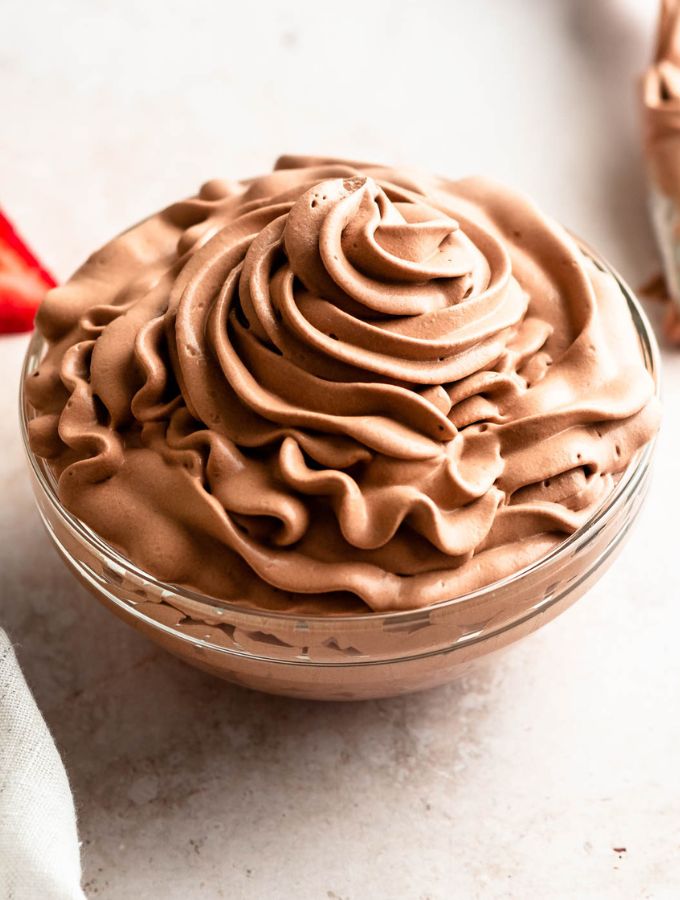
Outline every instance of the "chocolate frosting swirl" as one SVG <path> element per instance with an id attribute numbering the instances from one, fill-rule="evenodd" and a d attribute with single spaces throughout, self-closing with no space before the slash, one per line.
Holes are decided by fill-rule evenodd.
<path id="1" fill-rule="evenodd" d="M 191 586 L 217 597 L 267 608 L 323 611 L 415 608 L 453 597 L 507 575 L 543 555 L 590 516 L 634 454 L 656 431 L 658 412 L 624 298 L 614 280 L 584 256 L 570 237 L 526 199 L 483 179 L 451 181 L 374 165 L 340 160 L 282 157 L 271 174 L 241 182 L 208 181 L 197 196 L 173 205 L 122 234 L 91 257 L 66 284 L 49 292 L 37 320 L 50 349 L 26 388 L 36 415 L 30 426 L 32 448 L 52 462 L 63 504 L 144 569 L 165 580 Z"/>

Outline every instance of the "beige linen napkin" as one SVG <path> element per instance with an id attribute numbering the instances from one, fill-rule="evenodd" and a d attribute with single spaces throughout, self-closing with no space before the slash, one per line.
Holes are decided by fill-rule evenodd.
<path id="1" fill-rule="evenodd" d="M 85 900 L 80 885 L 80 863 L 75 811 L 67 776 L 53 740 L 28 688 L 7 635 L 0 628 L 0 900 Z"/>

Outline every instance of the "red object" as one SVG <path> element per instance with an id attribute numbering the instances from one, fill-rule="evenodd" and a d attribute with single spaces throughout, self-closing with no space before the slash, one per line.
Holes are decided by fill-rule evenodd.
<path id="1" fill-rule="evenodd" d="M 41 264 L 18 235 L 11 223 L 0 210 L 0 334 L 16 333 L 31 330 L 37 309 L 47 290 L 56 284 L 55 279 Z"/>

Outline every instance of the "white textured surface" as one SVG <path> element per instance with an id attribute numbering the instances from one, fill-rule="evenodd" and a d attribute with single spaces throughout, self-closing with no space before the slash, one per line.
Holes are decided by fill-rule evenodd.
<path id="1" fill-rule="evenodd" d="M 680 693 L 678 537 L 672 508 L 679 505 L 680 356 L 666 355 L 665 420 L 651 498 L 622 558 L 588 597 L 476 679 L 411 698 L 344 706 L 316 705 L 250 694 L 210 679 L 163 654 L 97 606 L 71 578 L 50 548 L 33 509 L 16 429 L 15 392 L 24 338 L 0 343 L 0 614 L 63 754 L 79 809 L 86 891 L 91 898 L 224 898 L 306 900 L 532 898 L 676 898 L 680 891 Z M 580 0 L 343 3 L 334 14 L 322 3 L 228 5 L 223 2 L 67 2 L 48 4 L 27 0 L 9 6 L 11 27 L 0 29 L 0 197 L 61 278 L 109 234 L 213 176 L 251 174 L 268 166 L 279 151 L 304 150 L 414 163 L 452 174 L 482 171 L 524 188 L 605 254 L 636 285 L 655 269 L 636 144 L 633 79 L 648 53 L 651 3 Z"/>

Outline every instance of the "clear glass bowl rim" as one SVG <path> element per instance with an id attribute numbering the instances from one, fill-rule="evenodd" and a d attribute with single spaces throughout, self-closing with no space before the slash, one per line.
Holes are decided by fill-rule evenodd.
<path id="1" fill-rule="evenodd" d="M 117 551 L 88 526 L 63 507 L 56 492 L 56 482 L 47 464 L 33 453 L 28 438 L 29 406 L 25 396 L 25 381 L 45 340 L 36 330 L 31 337 L 22 368 L 19 399 L 20 427 L 25 451 L 35 479 L 58 516 L 94 553 L 102 556 L 117 569 L 145 582 L 160 592 L 169 592 L 190 601 L 233 613 L 242 621 L 252 620 L 254 627 L 264 619 L 297 622 L 349 625 L 362 623 L 374 628 L 469 602 L 506 588 L 560 563 L 583 548 L 594 533 L 604 526 L 645 478 L 654 452 L 656 437 L 638 452 L 610 494 L 584 525 L 540 559 L 502 579 L 454 598 L 424 607 L 393 611 L 352 614 L 304 614 L 263 609 L 229 602 L 171 583 L 161 581 L 137 566 Z M 660 354 L 652 327 L 637 297 L 618 272 L 584 241 L 575 236 L 579 248 L 602 270 L 613 276 L 625 298 L 639 339 L 646 368 L 654 379 L 656 396 L 660 398 Z M 127 602 L 121 601 L 127 610 L 150 626 L 222 652 L 228 648 L 187 635 L 145 614 Z M 521 622 L 545 612 L 546 605 L 541 605 L 520 617 Z M 456 648 L 480 640 L 475 635 L 455 641 Z M 508 623 L 503 630 L 517 623 Z"/>

